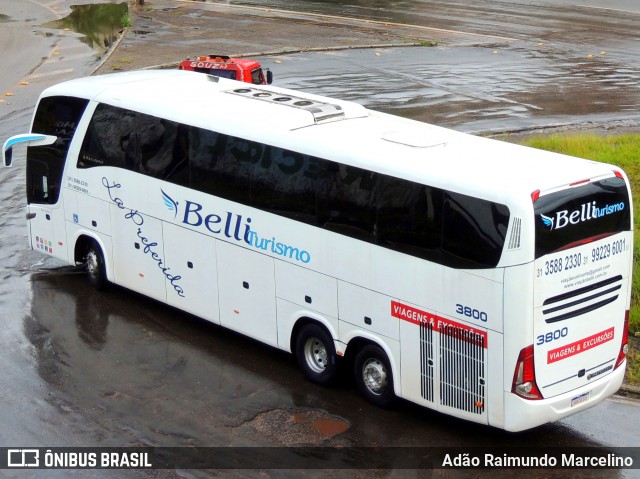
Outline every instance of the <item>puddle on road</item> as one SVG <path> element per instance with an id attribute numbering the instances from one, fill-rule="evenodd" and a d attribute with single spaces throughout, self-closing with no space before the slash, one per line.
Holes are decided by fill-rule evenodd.
<path id="1" fill-rule="evenodd" d="M 56 29 L 69 29 L 84 36 L 81 40 L 90 47 L 101 52 L 106 51 L 115 42 L 128 20 L 128 9 L 127 2 L 116 4 L 105 4 L 75 5 L 71 6 L 72 13 L 65 18 L 44 24 L 42 27 Z"/>
<path id="2" fill-rule="evenodd" d="M 263 436 L 277 444 L 285 446 L 304 445 L 330 445 L 332 440 L 349 429 L 351 425 L 346 419 L 332 415 L 320 409 L 309 409 L 290 411 L 276 409 L 260 414 L 247 424 Z"/>

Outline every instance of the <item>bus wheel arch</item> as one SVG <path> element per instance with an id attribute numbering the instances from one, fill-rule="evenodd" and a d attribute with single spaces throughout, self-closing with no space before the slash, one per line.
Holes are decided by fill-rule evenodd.
<path id="1" fill-rule="evenodd" d="M 393 368 L 386 351 L 374 341 L 359 337 L 349 341 L 346 356 L 353 372 L 353 377 L 356 387 L 362 396 L 374 405 L 385 408 L 391 407 L 396 402 L 395 385 Z"/>
<path id="2" fill-rule="evenodd" d="M 291 336 L 291 348 L 301 369 L 308 380 L 323 386 L 329 386 L 336 380 L 338 369 L 338 358 L 333 337 L 327 328 L 319 322 L 308 318 L 303 318 L 296 323 Z"/>
<path id="3" fill-rule="evenodd" d="M 102 290 L 107 286 L 108 282 L 104 253 L 99 243 L 93 238 L 86 235 L 81 235 L 76 242 L 74 255 L 76 264 L 83 264 L 86 269 L 88 281 L 96 290 Z"/>

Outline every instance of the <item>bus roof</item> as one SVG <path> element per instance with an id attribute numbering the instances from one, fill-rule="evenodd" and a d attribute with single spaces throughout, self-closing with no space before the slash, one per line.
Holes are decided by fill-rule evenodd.
<path id="1" fill-rule="evenodd" d="M 270 86 L 258 86 L 186 71 L 174 70 L 151 70 L 119 73 L 78 79 L 55 85 L 42 94 L 76 96 L 173 120 L 179 122 L 286 148 L 430 185 L 477 196 L 502 203 L 522 200 L 536 190 L 547 191 L 583 180 L 612 174 L 614 167 L 594 162 L 471 135 L 366 109 L 359 104 Z"/>

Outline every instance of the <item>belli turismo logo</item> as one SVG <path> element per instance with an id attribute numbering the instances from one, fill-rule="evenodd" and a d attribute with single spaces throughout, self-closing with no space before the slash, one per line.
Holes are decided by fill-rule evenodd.
<path id="1" fill-rule="evenodd" d="M 205 230 L 219 237 L 223 236 L 231 240 L 247 244 L 257 250 L 261 250 L 279 256 L 306 264 L 311 261 L 311 254 L 305 250 L 279 241 L 275 236 L 264 236 L 252 227 L 252 218 L 229 211 L 223 213 L 206 211 L 204 205 L 188 200 L 179 203 L 162 189 L 160 191 L 163 202 L 169 212 L 173 213 L 174 219 L 184 225 Z M 180 203 L 184 204 L 181 218 L 179 215 Z"/>
<path id="2" fill-rule="evenodd" d="M 621 202 L 610 205 L 608 204 L 602 207 L 598 207 L 596 201 L 589 203 L 584 203 L 578 208 L 572 211 L 567 209 L 558 211 L 553 215 L 549 216 L 541 214 L 540 217 L 546 229 L 550 231 L 561 229 L 569 225 L 576 225 L 588 221 L 600 218 L 624 211 L 626 207 L 625 203 Z"/>

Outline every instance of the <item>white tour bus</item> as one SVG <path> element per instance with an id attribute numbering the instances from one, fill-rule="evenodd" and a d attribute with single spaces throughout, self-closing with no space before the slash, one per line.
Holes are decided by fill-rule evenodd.
<path id="1" fill-rule="evenodd" d="M 86 264 L 89 280 L 97 289 L 111 281 L 294 354 L 308 380 L 327 386 L 335 377 L 338 366 L 353 368 L 355 384 L 368 400 L 385 407 L 397 396 L 450 415 L 514 431 L 535 427 L 592 407 L 618 390 L 625 372 L 632 255 L 632 206 L 627 176 L 616 167 L 469 135 L 372 111 L 353 103 L 266 86 L 254 86 L 186 71 L 150 71 L 113 74 L 75 80 L 51 87 L 41 95 L 29 133 L 5 141 L 4 164 L 10 166 L 13 144 L 26 141 L 27 215 L 31 248 L 71 264 Z"/>

